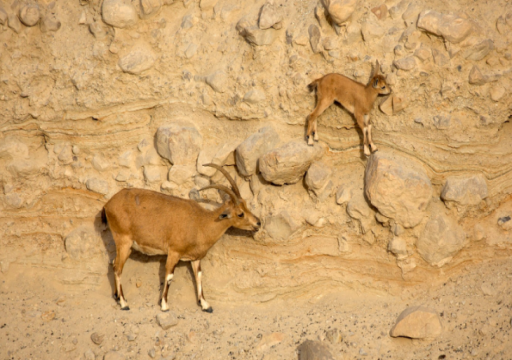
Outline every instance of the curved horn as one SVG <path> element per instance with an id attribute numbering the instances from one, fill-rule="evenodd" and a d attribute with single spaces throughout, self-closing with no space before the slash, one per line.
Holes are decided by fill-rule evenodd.
<path id="1" fill-rule="evenodd" d="M 200 189 L 197 191 L 201 191 L 213 188 L 223 191 L 228 194 L 231 198 L 235 205 L 237 205 L 239 204 L 239 200 L 238 198 L 232 190 L 225 186 L 224 185 L 214 184 L 215 185 L 210 185 Z"/>
<path id="2" fill-rule="evenodd" d="M 227 179 L 231 185 L 235 194 L 240 198 L 241 198 L 240 192 L 236 183 L 234 180 L 226 170 L 222 167 L 216 164 L 212 163 L 207 163 L 209 164 L 205 164 L 202 166 L 207 166 L 212 167 L 220 171 Z"/>

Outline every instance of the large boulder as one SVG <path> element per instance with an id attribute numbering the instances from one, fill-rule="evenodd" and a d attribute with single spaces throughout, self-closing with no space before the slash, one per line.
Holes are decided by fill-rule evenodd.
<path id="1" fill-rule="evenodd" d="M 243 176 L 250 176 L 256 172 L 259 158 L 272 149 L 279 143 L 279 136 L 272 126 L 267 126 L 258 130 L 258 132 L 250 136 L 236 148 L 236 164 L 239 171 Z"/>
<path id="2" fill-rule="evenodd" d="M 112 26 L 119 28 L 124 28 L 129 27 L 136 24 L 138 20 L 138 16 L 137 12 L 135 8 L 130 1 L 124 0 L 104 0 L 102 6 L 102 17 L 104 22 Z"/>
<path id="3" fill-rule="evenodd" d="M 453 203 L 456 205 L 477 205 L 488 196 L 488 191 L 487 184 L 484 176 L 480 174 L 469 177 L 449 177 L 446 182 L 441 193 L 441 197 L 447 204 Z"/>
<path id="4" fill-rule="evenodd" d="M 158 153 L 163 157 L 167 159 L 174 165 L 180 165 L 195 164 L 197 158 L 202 145 L 202 136 L 194 126 L 190 124 L 173 123 L 171 124 L 162 126 L 158 128 L 156 135 L 156 145 Z"/>
<path id="5" fill-rule="evenodd" d="M 442 37 L 452 43 L 458 43 L 467 38 L 474 28 L 471 21 L 452 14 L 444 14 L 431 10 L 427 10 L 420 13 L 417 24 L 418 28 L 423 29 L 429 32 Z"/>
<path id="6" fill-rule="evenodd" d="M 416 243 L 417 249 L 422 258 L 432 266 L 442 266 L 446 263 L 466 245 L 466 235 L 463 229 L 453 220 L 445 215 L 440 211 L 435 211 L 435 215 L 433 215 L 427 223 L 422 233 Z"/>
<path id="7" fill-rule="evenodd" d="M 266 181 L 271 182 L 277 185 L 292 184 L 298 182 L 304 175 L 313 161 L 321 158 L 325 150 L 319 143 L 314 146 L 308 146 L 305 141 L 296 140 L 287 143 L 278 148 L 272 150 L 261 157 L 259 161 L 259 165 L 262 175 Z"/>
<path id="8" fill-rule="evenodd" d="M 372 205 L 376 207 L 380 213 L 389 218 L 393 219 L 398 223 L 408 228 L 418 225 L 425 216 L 425 210 L 429 203 L 432 196 L 432 188 L 430 180 L 425 171 L 420 165 L 406 158 L 386 152 L 380 151 L 373 154 L 367 164 L 365 178 L 365 188 L 366 194 Z"/>
<path id="9" fill-rule="evenodd" d="M 393 337 L 405 337 L 419 339 L 429 338 L 430 339 L 435 338 L 440 335 L 442 331 L 442 327 L 439 316 L 435 310 L 422 306 L 411 306 L 402 312 L 398 317 L 395 324 L 389 333 Z"/>

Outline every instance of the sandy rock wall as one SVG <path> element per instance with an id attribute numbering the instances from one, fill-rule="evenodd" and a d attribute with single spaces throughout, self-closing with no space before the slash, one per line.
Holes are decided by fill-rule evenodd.
<path id="1" fill-rule="evenodd" d="M 225 181 L 215 170 L 201 165 L 211 161 L 226 167 L 236 180 L 245 199 L 264 222 L 264 229 L 254 236 L 231 230 L 212 250 L 204 263 L 207 292 L 214 297 L 258 301 L 323 292 L 333 287 L 366 287 L 391 292 L 444 277 L 482 259 L 511 255 L 512 141 L 511 111 L 512 7 L 508 2 L 422 1 L 324 1 L 142 0 L 82 0 L 74 2 L 26 1 L 0 2 L 0 222 L 1 270 L 28 265 L 51 270 L 58 281 L 79 288 L 97 285 L 107 275 L 109 258 L 115 253 L 110 234 L 99 223 L 99 213 L 104 203 L 123 187 L 143 187 L 178 196 L 196 198 L 198 188 Z M 315 97 L 306 86 L 325 73 L 338 72 L 365 83 L 377 59 L 393 91 L 390 96 L 378 99 L 371 115 L 374 139 L 381 149 L 367 160 L 362 153 L 361 134 L 349 112 L 333 105 L 319 119 L 320 143 L 308 148 L 304 139 L 306 117 L 315 106 Z M 222 199 L 214 189 L 202 194 L 212 200 Z M 145 266 L 139 262 L 131 262 L 129 266 Z"/>

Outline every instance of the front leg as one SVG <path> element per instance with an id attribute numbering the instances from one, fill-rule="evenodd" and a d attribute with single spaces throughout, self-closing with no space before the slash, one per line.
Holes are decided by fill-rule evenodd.
<path id="1" fill-rule="evenodd" d="M 371 155 L 368 145 L 367 138 L 367 131 L 366 120 L 368 115 L 364 115 L 358 112 L 357 111 L 354 115 L 358 124 L 362 131 L 363 135 L 363 147 L 364 153 L 367 157 Z"/>
<path id="2" fill-rule="evenodd" d="M 213 310 L 209 303 L 205 300 L 202 289 L 202 273 L 201 269 L 200 260 L 196 260 L 191 262 L 192 267 L 194 274 L 196 283 L 197 291 L 198 304 L 200 305 L 203 311 L 211 313 Z"/>

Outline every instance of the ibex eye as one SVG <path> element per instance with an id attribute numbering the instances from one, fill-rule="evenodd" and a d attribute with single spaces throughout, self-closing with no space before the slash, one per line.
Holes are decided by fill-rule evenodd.
<path id="1" fill-rule="evenodd" d="M 243 218 L 244 217 L 244 213 L 240 213 L 242 214 L 238 214 L 238 216 L 239 218 Z"/>
<path id="2" fill-rule="evenodd" d="M 387 87 L 383 86 L 382 89 L 385 89 Z"/>

